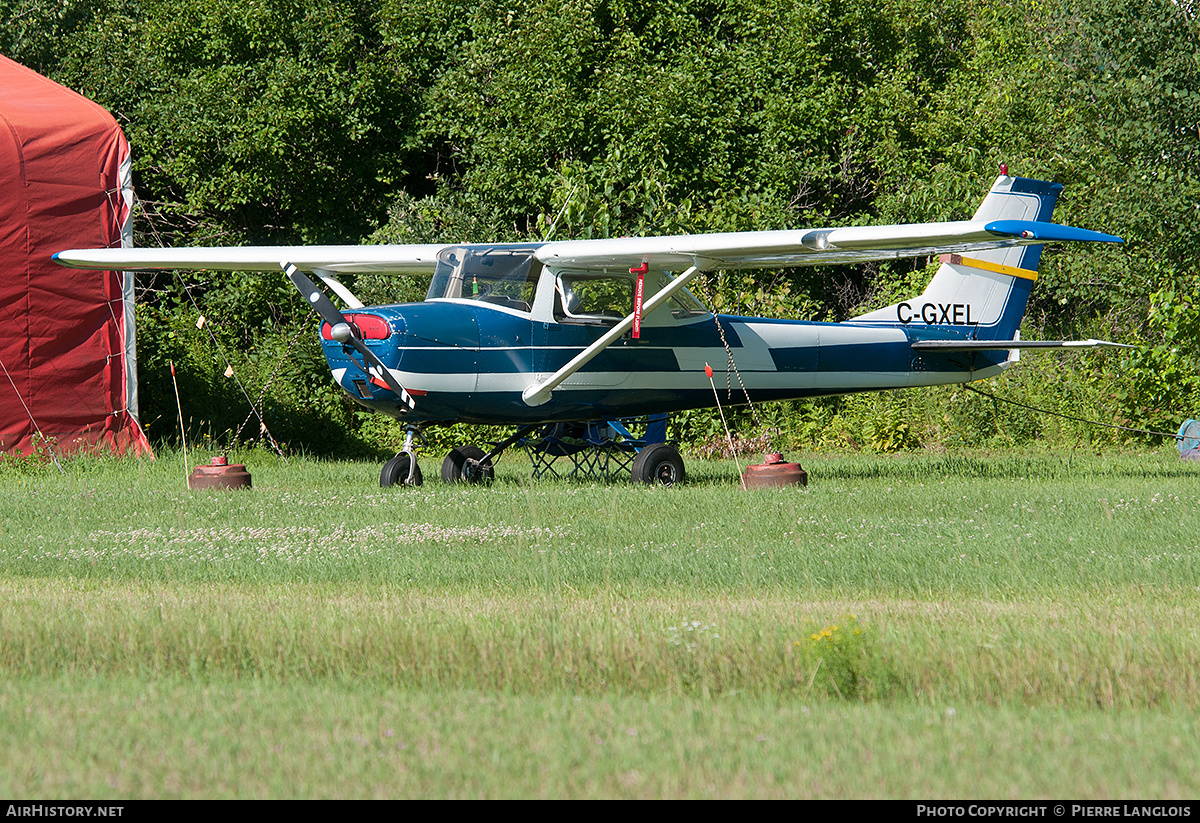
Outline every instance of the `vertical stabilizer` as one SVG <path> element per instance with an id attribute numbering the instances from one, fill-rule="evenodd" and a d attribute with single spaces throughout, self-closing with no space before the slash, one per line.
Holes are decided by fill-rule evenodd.
<path id="1" fill-rule="evenodd" d="M 1043 248 L 1041 244 L 1012 246 L 960 255 L 941 255 L 941 266 L 920 297 L 859 317 L 855 320 L 947 327 L 976 339 L 1013 340 L 1022 321 Z M 974 216 L 977 221 L 1015 220 L 1049 222 L 1062 186 L 1056 183 L 1002 175 L 996 181 Z"/>

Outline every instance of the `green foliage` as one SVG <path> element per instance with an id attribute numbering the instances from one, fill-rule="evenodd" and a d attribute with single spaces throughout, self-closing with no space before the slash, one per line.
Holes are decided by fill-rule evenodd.
<path id="1" fill-rule="evenodd" d="M 1068 316 L 1091 310 L 1125 315 L 1125 325 L 1131 324 L 1130 314 L 1142 314 L 1149 293 L 1158 287 L 1163 267 L 1179 276 L 1194 271 L 1199 247 L 1194 232 L 1183 230 L 1200 216 L 1200 176 L 1196 175 L 1200 144 L 1200 65 L 1194 57 L 1200 47 L 1200 28 L 1189 6 L 1158 0 L 1125 0 L 1114 2 L 1067 3 L 1040 17 L 1038 29 L 1046 44 L 1048 77 L 1057 88 L 1058 132 L 1052 145 L 1063 167 L 1058 179 L 1070 187 L 1062 219 L 1078 225 L 1103 226 L 1126 239 L 1126 246 L 1097 255 L 1088 254 L 1088 268 L 1056 266 L 1038 291 L 1041 300 L 1056 300 Z"/>
<path id="2" fill-rule="evenodd" d="M 331 380 L 312 323 L 295 328 L 270 326 L 248 335 L 246 328 L 209 319 L 198 329 L 199 314 L 180 307 L 138 306 L 139 334 L 152 335 L 160 344 L 143 352 L 139 364 L 139 381 L 145 427 L 150 440 L 177 442 L 182 424 L 190 447 L 219 451 L 238 445 L 275 444 L 287 453 L 302 451 L 320 454 L 380 455 L 380 446 L 357 434 L 354 424 L 357 408 Z M 182 405 L 184 420 L 178 418 Z"/>
<path id="3" fill-rule="evenodd" d="M 1195 417 L 1200 411 L 1200 308 L 1194 289 L 1179 293 L 1172 288 L 1165 288 L 1150 294 L 1150 309 L 1147 319 L 1147 343 L 1123 359 L 1121 366 L 1126 381 L 1115 394 L 1130 421 L 1144 421 L 1144 425 L 1169 433 L 1175 432 L 1184 419 Z"/>
<path id="4" fill-rule="evenodd" d="M 176 236 L 171 240 L 353 242 L 371 230 L 384 213 L 384 204 L 407 172 L 407 145 L 415 114 L 404 78 L 388 60 L 368 9 L 338 0 L 298 3 L 287 0 L 224 0 L 139 3 L 131 0 L 80 28 L 89 50 L 70 55 L 63 69 L 86 93 L 118 114 L 132 143 L 141 199 L 151 202 Z"/>
<path id="5" fill-rule="evenodd" d="M 896 678 L 883 660 L 872 632 L 859 623 L 855 615 L 851 614 L 837 623 L 826 625 L 806 639 L 794 641 L 793 649 L 801 663 L 812 672 L 808 679 L 808 688 L 821 694 L 844 700 L 870 700 L 888 696 Z"/>
<path id="6" fill-rule="evenodd" d="M 863 428 L 863 435 L 865 443 L 872 451 L 884 453 L 910 449 L 918 445 L 918 437 L 902 407 L 897 404 L 880 404 L 881 408 L 867 419 Z"/>
<path id="7" fill-rule="evenodd" d="M 947 440 L 953 445 L 978 446 L 995 443 L 1009 445 L 1026 442 L 1030 439 L 1021 423 L 1030 421 L 1026 412 L 980 392 L 988 390 L 973 391 L 967 387 L 960 387 L 951 392 L 946 405 L 947 409 L 945 418 L 949 429 Z M 1011 435 L 1015 430 L 1017 437 Z"/>
<path id="8" fill-rule="evenodd" d="M 57 441 L 53 438 L 48 439 L 36 433 L 31 439 L 33 448 L 29 454 L 7 453 L 0 454 L 0 477 L 15 475 L 20 476 L 35 476 L 46 475 L 57 469 L 61 471 L 61 464 L 57 455 Z"/>

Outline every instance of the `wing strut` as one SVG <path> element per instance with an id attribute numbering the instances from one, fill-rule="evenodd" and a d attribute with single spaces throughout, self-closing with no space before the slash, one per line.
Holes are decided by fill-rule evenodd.
<path id="1" fill-rule="evenodd" d="M 535 383 L 526 388 L 521 397 L 528 406 L 542 405 L 550 399 L 552 391 L 601 352 L 632 328 L 635 315 L 631 313 L 568 362 L 544 381 Z M 662 289 L 644 302 L 641 314 L 644 317 L 656 309 L 671 297 L 701 270 L 698 264 L 691 266 Z"/>
<path id="2" fill-rule="evenodd" d="M 343 284 L 334 277 L 334 273 L 326 269 L 318 268 L 314 268 L 313 270 L 325 285 L 339 297 L 346 305 L 349 309 L 360 309 L 365 307 L 363 303 Z"/>

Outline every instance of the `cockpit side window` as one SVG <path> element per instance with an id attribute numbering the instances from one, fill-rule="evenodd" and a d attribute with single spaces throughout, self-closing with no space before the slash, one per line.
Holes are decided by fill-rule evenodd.
<path id="1" fill-rule="evenodd" d="M 558 278 L 555 308 L 555 319 L 561 322 L 601 325 L 612 325 L 633 311 L 634 280 L 631 276 L 622 274 L 564 273 Z"/>
<path id="2" fill-rule="evenodd" d="M 558 277 L 555 305 L 555 318 L 558 322 L 603 325 L 612 325 L 633 312 L 635 281 L 633 274 L 615 273 L 588 273 L 564 272 Z M 676 320 L 705 316 L 709 312 L 686 288 L 674 293 L 665 307 Z M 666 272 L 648 276 L 644 292 L 646 299 L 669 284 L 671 277 Z"/>
<path id="3" fill-rule="evenodd" d="M 687 319 L 705 316 L 709 313 L 703 304 L 685 287 L 675 293 L 668 304 L 673 317 L 677 319 Z M 660 282 L 660 287 L 665 286 L 666 282 Z"/>
<path id="4" fill-rule="evenodd" d="M 534 257 L 534 248 L 484 248 L 452 247 L 441 251 L 426 299 L 455 298 L 476 300 L 525 312 L 530 311 L 542 265 Z"/>

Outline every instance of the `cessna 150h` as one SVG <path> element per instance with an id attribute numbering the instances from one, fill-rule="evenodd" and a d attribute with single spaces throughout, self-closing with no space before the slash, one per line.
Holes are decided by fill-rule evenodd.
<path id="1" fill-rule="evenodd" d="M 731 359 L 748 394 L 760 401 L 967 382 L 995 375 L 1018 359 L 1020 348 L 1110 345 L 1100 341 L 1020 341 L 1018 332 L 1044 243 L 1075 241 L 1121 242 L 1116 236 L 1049 222 L 1062 185 L 1003 174 L 996 181 L 972 220 L 918 224 L 500 244 L 104 249 L 60 251 L 53 257 L 64 266 L 109 270 L 137 269 L 284 270 L 322 319 L 321 342 L 334 379 L 357 403 L 405 421 L 408 433 L 402 451 L 384 466 L 380 484 L 420 483 L 412 437 L 425 425 L 456 422 L 516 425 L 521 431 L 485 452 L 476 445 L 455 449 L 443 462 L 443 479 L 474 481 L 490 478 L 497 456 L 538 425 L 564 421 L 612 420 L 716 405 L 708 366 L 723 374 Z M 839 323 L 713 315 L 684 287 L 697 273 L 713 270 L 835 264 L 940 255 L 941 265 L 922 295 Z M 425 302 L 365 307 L 335 276 L 361 272 L 426 272 L 433 276 Z M 633 463 L 634 481 L 671 483 L 683 478 L 683 462 L 672 446 L 659 444 L 641 448 Z M 341 312 L 305 271 L 315 274 L 348 308 Z"/>

